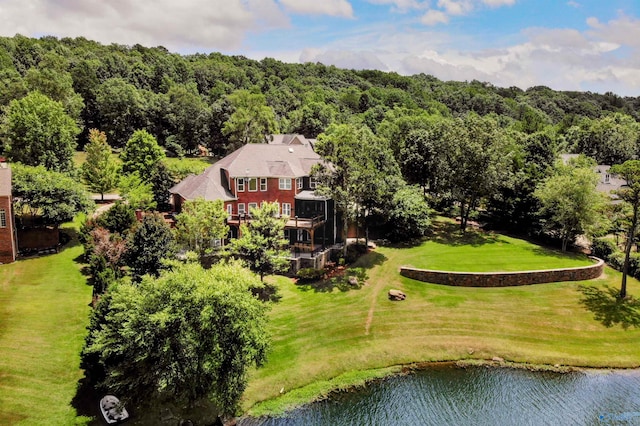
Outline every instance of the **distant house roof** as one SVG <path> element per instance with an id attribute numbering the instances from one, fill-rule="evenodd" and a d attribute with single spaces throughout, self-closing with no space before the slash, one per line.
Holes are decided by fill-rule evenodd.
<path id="1" fill-rule="evenodd" d="M 12 179 L 11 170 L 6 162 L 0 162 L 0 196 L 11 196 L 11 190 L 12 186 L 11 179 Z"/>
<path id="2" fill-rule="evenodd" d="M 595 167 L 595 171 L 599 174 L 600 180 L 596 188 L 599 191 L 608 194 L 613 198 L 617 198 L 617 195 L 612 192 L 615 191 L 626 185 L 626 181 L 616 176 L 609 173 L 610 165 L 600 165 L 600 164 Z M 569 160 L 579 157 L 579 154 L 561 154 L 560 157 L 565 164 L 569 162 Z"/>
<path id="3" fill-rule="evenodd" d="M 305 138 L 305 136 L 297 134 L 277 134 L 269 136 L 269 144 L 274 144 L 278 145 L 282 144 L 287 145 L 313 145 L 316 140 L 314 139 L 309 139 Z"/>

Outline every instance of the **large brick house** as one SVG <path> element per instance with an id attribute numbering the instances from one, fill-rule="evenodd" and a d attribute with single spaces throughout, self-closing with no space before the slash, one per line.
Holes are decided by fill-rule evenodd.
<path id="1" fill-rule="evenodd" d="M 231 228 L 230 237 L 237 237 L 242 223 L 251 220 L 251 209 L 259 206 L 264 202 L 278 202 L 280 215 L 288 218 L 285 229 L 285 236 L 293 248 L 303 251 L 314 251 L 335 243 L 340 240 L 335 228 L 336 219 L 333 200 L 315 193 L 316 181 L 310 176 L 312 167 L 323 160 L 313 149 L 312 142 L 299 135 L 272 135 L 269 144 L 248 144 L 228 155 L 209 167 L 201 175 L 191 175 L 170 189 L 174 211 L 179 212 L 184 201 L 202 198 L 209 200 L 223 200 L 228 216 L 227 223 Z"/>
<path id="2" fill-rule="evenodd" d="M 8 164 L 0 157 L 0 263 L 9 263 L 15 260 L 17 253 L 17 243 L 14 219 L 12 207 L 11 174 L 11 170 Z"/>

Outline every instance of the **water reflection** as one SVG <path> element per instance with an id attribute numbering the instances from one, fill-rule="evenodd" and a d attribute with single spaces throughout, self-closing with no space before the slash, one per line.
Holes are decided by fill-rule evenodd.
<path id="1" fill-rule="evenodd" d="M 569 373 L 565 374 L 482 367 L 462 369 L 451 366 L 443 366 L 418 372 L 412 375 L 390 378 L 356 391 L 336 394 L 329 399 L 293 411 L 283 418 L 245 419 L 240 422 L 240 426 L 323 425 L 534 425 L 578 425 L 609 424 L 640 425 L 640 377 L 639 373 Z"/>

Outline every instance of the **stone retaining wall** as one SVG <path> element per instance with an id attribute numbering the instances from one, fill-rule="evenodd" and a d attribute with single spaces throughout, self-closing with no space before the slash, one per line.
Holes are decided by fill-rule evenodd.
<path id="1" fill-rule="evenodd" d="M 594 257 L 589 257 L 597 263 L 589 266 L 562 269 L 510 272 L 490 272 L 486 273 L 478 272 L 458 272 L 427 270 L 408 267 L 400 267 L 400 275 L 424 282 L 453 286 L 476 287 L 496 287 L 517 286 L 567 281 L 582 281 L 597 278 L 602 274 L 604 267 L 604 261 Z"/>

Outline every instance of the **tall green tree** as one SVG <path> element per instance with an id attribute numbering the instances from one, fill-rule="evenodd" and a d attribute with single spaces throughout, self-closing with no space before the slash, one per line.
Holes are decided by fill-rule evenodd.
<path id="1" fill-rule="evenodd" d="M 619 297 L 624 299 L 627 295 L 627 277 L 629 268 L 630 252 L 638 230 L 638 222 L 640 210 L 640 160 L 627 160 L 622 164 L 611 167 L 610 172 L 620 177 L 626 181 L 626 185 L 619 190 L 617 194 L 623 201 L 631 206 L 632 211 L 627 232 L 627 236 L 625 244 L 625 257 L 623 266 L 621 287 Z"/>
<path id="2" fill-rule="evenodd" d="M 111 148 L 107 142 L 106 134 L 96 129 L 89 130 L 89 143 L 84 147 L 87 154 L 86 161 L 82 166 L 82 175 L 89 189 L 100 194 L 103 201 L 105 193 L 117 187 L 118 182 L 118 173 L 119 167 L 111 152 Z"/>
<path id="3" fill-rule="evenodd" d="M 273 109 L 266 104 L 265 96 L 261 94 L 255 94 L 245 90 L 238 90 L 227 96 L 227 101 L 231 104 L 233 111 L 229 119 L 224 125 L 222 130 L 223 134 L 227 136 L 229 141 L 227 149 L 228 152 L 233 151 L 249 143 L 263 143 L 267 141 L 268 135 L 278 132 L 278 127 Z"/>
<path id="4" fill-rule="evenodd" d="M 185 201 L 182 205 L 182 210 L 180 214 L 176 216 L 176 237 L 179 243 L 191 250 L 203 254 L 208 250 L 213 249 L 217 240 L 221 240 L 225 238 L 229 230 L 226 224 L 227 214 L 224 208 L 224 204 L 222 200 L 209 201 L 200 198 L 198 199 Z"/>
<path id="5" fill-rule="evenodd" d="M 541 201 L 541 214 L 548 216 L 548 229 L 559 233 L 562 243 L 562 251 L 566 251 L 569 242 L 573 241 L 577 235 L 584 233 L 589 234 L 593 232 L 604 219 L 604 210 L 606 203 L 605 196 L 596 190 L 599 179 L 594 169 L 595 164 L 592 160 L 588 161 L 584 159 L 577 162 L 571 162 L 567 165 L 558 164 L 556 173 L 550 176 L 539 185 L 535 192 L 535 196 Z"/>
<path id="6" fill-rule="evenodd" d="M 92 314 L 91 323 L 82 356 L 83 366 L 91 372 L 102 371 L 98 386 L 122 396 L 136 403 L 169 399 L 192 406 L 195 402 L 205 399 L 213 401 L 224 415 L 234 414 L 248 380 L 248 370 L 252 365 L 259 366 L 265 362 L 269 341 L 267 326 L 266 306 L 253 296 L 249 289 L 260 285 L 256 276 L 237 264 L 218 264 L 207 270 L 194 263 L 180 265 L 156 278 L 147 276 L 137 285 L 122 283 L 112 286 Z"/>
<path id="7" fill-rule="evenodd" d="M 12 191 L 15 199 L 14 206 L 16 214 L 25 225 L 33 222 L 51 225 L 57 225 L 72 220 L 76 214 L 81 212 L 88 213 L 93 209 L 94 204 L 82 183 L 63 173 L 48 170 L 43 166 L 32 167 L 14 163 L 12 167 Z"/>
<path id="8" fill-rule="evenodd" d="M 150 134 L 145 130 L 136 130 L 129 139 L 121 155 L 122 165 L 123 172 L 127 174 L 137 172 L 144 181 L 148 182 L 157 163 L 165 158 L 164 151 L 159 145 L 155 137 Z"/>
<path id="9" fill-rule="evenodd" d="M 126 175 L 120 177 L 119 184 L 120 194 L 125 201 L 135 210 L 138 209 L 148 211 L 155 209 L 157 206 L 154 195 L 152 183 L 143 181 L 137 172 Z"/>
<path id="10" fill-rule="evenodd" d="M 143 275 L 148 274 L 158 277 L 163 266 L 163 259 L 169 259 L 175 254 L 176 248 L 175 238 L 171 230 L 160 215 L 155 214 L 145 216 L 139 226 L 136 227 L 128 241 L 126 257 L 126 263 L 131 269 L 132 276 L 135 281 L 139 281 Z"/>
<path id="11" fill-rule="evenodd" d="M 449 162 L 451 169 L 451 174 L 448 180 L 450 191 L 460 207 L 461 230 L 465 232 L 471 212 L 475 211 L 485 199 L 494 193 L 509 177 L 510 170 L 509 163 L 513 149 L 496 121 L 489 117 L 481 117 L 472 113 L 459 120 L 449 136 L 451 142 Z"/>
<path id="12" fill-rule="evenodd" d="M 265 275 L 285 271 L 288 267 L 288 260 L 289 252 L 285 249 L 287 242 L 284 237 L 285 218 L 278 217 L 279 209 L 277 203 L 264 203 L 261 207 L 250 210 L 251 220 L 248 224 L 241 224 L 239 238 L 231 240 L 228 248 L 230 255 L 245 262 L 250 269 L 260 275 L 260 280 L 263 281 Z"/>
<path id="13" fill-rule="evenodd" d="M 76 137 L 80 131 L 75 122 L 65 111 L 61 103 L 53 100 L 39 92 L 35 91 L 21 99 L 11 101 L 6 111 L 0 131 L 4 140 L 4 147 L 5 153 L 10 160 L 33 166 L 42 165 L 51 171 L 69 171 L 73 169 L 73 164 L 72 160 L 76 145 Z"/>
<path id="14" fill-rule="evenodd" d="M 164 161 L 158 161 L 153 168 L 149 179 L 152 187 L 153 197 L 157 208 L 161 211 L 168 211 L 171 209 L 169 189 L 174 186 L 176 182 L 173 175 L 167 166 Z"/>
<path id="15" fill-rule="evenodd" d="M 132 84 L 121 78 L 109 78 L 95 89 L 95 102 L 98 113 L 99 127 L 106 132 L 112 145 L 116 148 L 122 148 L 136 129 L 145 128 L 149 122 L 146 111 L 147 107 L 145 98 L 139 90 Z"/>

